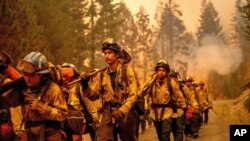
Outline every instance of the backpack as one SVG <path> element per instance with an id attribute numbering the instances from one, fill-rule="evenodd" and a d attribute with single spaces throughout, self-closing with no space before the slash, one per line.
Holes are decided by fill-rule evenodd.
<path id="1" fill-rule="evenodd" d="M 94 122 L 93 121 L 92 115 L 88 112 L 85 104 L 83 101 L 82 96 L 80 92 L 80 86 L 78 83 L 76 86 L 76 93 L 80 102 L 80 103 L 83 108 L 83 110 L 76 110 L 72 105 L 68 104 L 67 103 L 68 111 L 68 117 L 65 121 L 64 124 L 64 128 L 66 132 L 66 133 L 71 134 L 79 134 L 77 135 L 85 134 L 89 133 L 91 127 L 90 123 Z"/>
<path id="2" fill-rule="evenodd" d="M 85 118 L 83 113 L 81 112 L 83 111 L 77 110 L 71 105 L 67 103 L 68 113 L 68 117 L 64 122 L 64 130 L 65 130 L 67 134 L 76 134 L 81 135 L 83 131 L 82 132 L 84 121 L 85 123 Z M 76 88 L 76 92 L 77 92 L 78 86 L 77 84 Z M 81 100 L 80 98 L 79 100 Z"/>
<path id="3" fill-rule="evenodd" d="M 144 98 L 143 96 L 139 95 L 137 95 L 137 98 L 135 103 L 133 107 L 138 114 L 139 115 L 144 115 L 145 113 Z M 127 65 L 123 63 L 122 66 L 122 78 L 125 82 L 128 87 L 128 83 L 127 70 Z M 139 85 L 139 80 L 137 75 L 135 72 L 135 80 L 139 88 L 140 83 Z"/>

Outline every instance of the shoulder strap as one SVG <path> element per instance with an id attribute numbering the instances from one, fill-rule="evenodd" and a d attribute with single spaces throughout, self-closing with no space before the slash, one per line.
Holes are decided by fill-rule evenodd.
<path id="1" fill-rule="evenodd" d="M 127 65 L 123 63 L 122 64 L 122 78 L 126 84 L 126 86 L 130 85 L 128 83 L 127 70 Z"/>
<path id="2" fill-rule="evenodd" d="M 171 95 L 170 103 L 172 107 L 174 113 L 178 112 L 177 111 L 177 108 L 176 101 L 174 101 L 173 96 L 173 88 L 171 82 L 171 78 L 169 77 L 167 77 L 167 84 L 169 89 L 170 97 Z"/>
<path id="3" fill-rule="evenodd" d="M 178 82 L 180 91 L 181 91 L 182 95 L 186 100 L 187 98 L 187 97 L 183 89 L 184 85 L 182 83 Z"/>
<path id="4" fill-rule="evenodd" d="M 199 102 L 198 95 L 195 87 L 193 85 L 192 88 L 194 90 L 195 96 L 196 99 L 199 104 Z"/>
<path id="5" fill-rule="evenodd" d="M 101 87 L 100 91 L 101 97 L 101 104 L 103 107 L 104 103 L 103 96 L 104 90 L 102 86 L 103 77 L 104 77 L 103 71 L 101 71 L 100 74 Z M 105 70 L 106 70 L 106 69 L 105 68 Z"/>
<path id="6" fill-rule="evenodd" d="M 83 97 L 80 91 L 80 86 L 77 82 L 75 92 L 78 98 L 81 105 L 81 107 L 82 105 L 85 111 L 86 107 L 86 106 L 83 100 Z"/>
<path id="7" fill-rule="evenodd" d="M 167 77 L 167 83 L 170 95 L 171 95 L 171 100 L 173 95 L 173 90 L 171 82 L 171 78 L 169 77 Z"/>

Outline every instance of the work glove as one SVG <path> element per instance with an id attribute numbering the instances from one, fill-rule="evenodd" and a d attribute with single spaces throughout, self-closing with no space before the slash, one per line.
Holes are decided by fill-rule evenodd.
<path id="1" fill-rule="evenodd" d="M 121 121 L 125 115 L 126 114 L 124 114 L 119 110 L 114 110 L 111 115 L 116 121 Z"/>
<path id="2" fill-rule="evenodd" d="M 81 82 L 82 87 L 83 91 L 86 91 L 88 87 L 88 83 L 90 79 L 90 77 L 84 72 L 80 74 L 80 78 L 82 79 Z"/>
<path id="3" fill-rule="evenodd" d="M 98 130 L 100 126 L 100 123 L 98 119 L 94 119 L 93 122 L 93 126 L 94 130 Z"/>
<path id="4" fill-rule="evenodd" d="M 15 132 L 15 140 L 19 141 L 20 140 L 24 139 L 26 135 L 26 132 L 23 130 L 19 130 Z"/>
<path id="5" fill-rule="evenodd" d="M 43 102 L 39 99 L 29 96 L 25 98 L 28 102 L 28 104 L 32 110 L 36 110 L 40 112 L 42 114 L 48 113 L 51 112 L 51 107 L 47 104 L 49 103 L 45 103 Z"/>

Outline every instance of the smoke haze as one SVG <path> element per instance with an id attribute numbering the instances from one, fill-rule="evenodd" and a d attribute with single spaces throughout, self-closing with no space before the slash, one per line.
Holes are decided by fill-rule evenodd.
<path id="1" fill-rule="evenodd" d="M 227 75 L 232 73 L 237 70 L 242 61 L 242 52 L 240 48 L 238 47 L 231 47 L 226 45 L 214 37 L 208 36 L 203 39 L 201 43 L 203 45 L 200 47 L 196 48 L 193 54 L 189 59 L 188 64 L 188 75 L 195 76 L 196 78 L 198 74 L 199 79 L 206 80 L 209 73 L 210 72 L 214 71 L 221 75 Z"/>

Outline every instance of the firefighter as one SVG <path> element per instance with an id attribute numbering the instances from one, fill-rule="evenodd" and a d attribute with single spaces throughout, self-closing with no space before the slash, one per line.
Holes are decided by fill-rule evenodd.
<path id="1" fill-rule="evenodd" d="M 4 93 L 1 97 L 0 106 L 0 140 L 9 141 L 14 140 L 14 138 L 18 138 L 20 136 L 24 133 L 24 126 L 20 126 L 22 125 L 22 119 L 21 106 L 13 107 L 9 107 L 9 109 L 7 105 L 5 105 L 6 96 Z M 0 54 L 0 86 L 9 82 L 12 80 L 16 79 L 21 77 L 21 73 L 20 75 L 12 66 L 12 60 L 8 54 L 6 52 L 2 51 Z"/>
<path id="2" fill-rule="evenodd" d="M 118 140 L 118 133 L 121 141 L 136 141 L 137 139 L 135 134 L 137 122 L 137 115 L 136 111 L 132 108 L 137 98 L 137 94 L 138 90 L 136 81 L 135 74 L 131 66 L 127 62 L 119 44 L 112 39 L 109 38 L 102 43 L 102 48 L 107 66 L 104 70 L 99 72 L 96 77 L 94 81 L 88 80 L 88 77 L 82 81 L 83 90 L 87 90 L 86 93 L 89 98 L 93 100 L 100 98 L 102 102 L 100 113 L 100 125 L 98 130 L 97 141 L 110 140 L 108 141 Z"/>
<path id="3" fill-rule="evenodd" d="M 185 96 L 182 91 L 178 80 L 179 76 L 179 73 L 175 70 L 171 70 L 169 75 L 170 77 L 171 78 L 177 82 L 181 91 L 181 93 L 184 98 L 180 101 L 176 101 L 176 105 L 173 105 L 176 107 L 173 107 L 174 114 L 172 116 L 172 130 L 174 137 L 174 141 L 183 141 L 184 137 L 184 127 L 185 117 L 185 113 L 187 109 L 188 108 L 185 108 L 181 107 L 182 103 L 184 103 L 186 104 Z"/>
<path id="4" fill-rule="evenodd" d="M 21 92 L 23 99 L 21 104 L 23 105 L 22 110 L 26 132 L 25 136 L 22 137 L 22 140 L 27 141 L 25 140 L 32 141 L 43 141 L 41 140 L 52 141 L 56 140 L 58 141 L 62 141 L 66 139 L 66 136 L 62 129 L 61 123 L 67 118 L 67 107 L 65 99 L 60 87 L 55 83 L 50 80 L 48 66 L 48 62 L 46 58 L 42 53 L 38 52 L 31 52 L 24 57 L 24 59 L 19 60 L 17 67 L 22 73 L 26 86 L 27 87 L 22 88 Z"/>
<path id="5" fill-rule="evenodd" d="M 68 140 L 77 141 L 81 141 L 82 139 L 82 135 L 86 133 L 87 127 L 89 131 L 90 130 L 91 139 L 94 140 L 95 138 L 95 133 L 93 128 L 88 124 L 94 124 L 91 122 L 94 122 L 95 125 L 99 123 L 99 121 L 97 115 L 97 110 L 94 104 L 86 97 L 84 95 L 82 91 L 81 86 L 77 83 L 75 83 L 71 85 L 67 85 L 68 83 L 73 81 L 77 79 L 80 75 L 80 74 L 76 66 L 70 63 L 63 63 L 61 66 L 61 72 L 63 80 L 64 84 L 63 82 L 62 88 L 66 98 L 68 105 L 69 116 L 65 123 L 65 130 L 67 134 L 68 138 Z M 93 121 L 88 121 L 89 117 Z M 91 114 L 92 115 L 87 115 L 87 114 Z"/>
<path id="6" fill-rule="evenodd" d="M 186 118 L 187 121 L 186 124 L 185 132 L 186 136 L 190 135 L 194 137 L 192 138 L 197 138 L 199 136 L 200 120 L 201 116 L 200 114 L 198 102 L 197 91 L 192 82 L 193 82 L 193 78 L 189 76 L 188 76 L 185 81 L 185 86 L 186 84 L 187 89 L 185 90 L 188 98 L 188 108 Z"/>
<path id="7" fill-rule="evenodd" d="M 205 87 L 205 83 L 202 81 L 199 82 L 199 87 L 197 91 L 198 98 L 200 110 L 202 114 L 203 116 L 204 114 L 204 123 L 207 124 L 208 122 L 208 117 L 209 109 L 212 108 L 212 103 L 210 97 L 209 97 L 207 89 Z"/>
<path id="8" fill-rule="evenodd" d="M 167 76 L 170 70 L 169 66 L 167 62 L 163 60 L 160 60 L 156 65 L 155 67 L 156 75 L 143 86 L 141 92 L 144 96 L 148 96 L 148 103 L 150 111 L 150 116 L 152 117 L 153 121 L 158 137 L 159 141 L 170 141 L 171 126 L 172 122 L 172 117 L 173 113 L 174 113 L 181 116 L 183 114 L 183 110 L 182 109 L 186 108 L 185 100 L 180 91 L 178 83 L 174 80 Z M 173 105 L 175 105 L 179 108 L 180 108 L 179 112 L 175 111 L 173 112 Z"/>
<path id="9" fill-rule="evenodd" d="M 13 140 L 14 138 L 13 126 L 11 122 L 10 110 L 4 106 L 4 101 L 1 96 L 0 107 L 0 140 L 4 140 L 9 141 Z M 1 85 L 9 81 L 11 80 L 5 77 L 7 76 L 5 76 L 1 74 L 0 75 L 0 85 Z"/>

